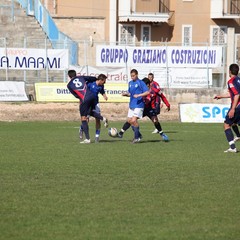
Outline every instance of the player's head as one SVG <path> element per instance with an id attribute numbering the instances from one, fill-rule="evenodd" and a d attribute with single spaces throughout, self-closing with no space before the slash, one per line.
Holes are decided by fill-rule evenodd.
<path id="1" fill-rule="evenodd" d="M 239 71 L 239 67 L 238 64 L 231 64 L 229 67 L 229 74 L 232 75 L 237 76 Z"/>
<path id="2" fill-rule="evenodd" d="M 146 77 L 141 80 L 146 84 L 149 89 L 150 85 L 150 80 Z"/>
<path id="3" fill-rule="evenodd" d="M 97 76 L 97 80 L 99 84 L 100 85 L 104 85 L 106 82 L 107 76 L 103 74 L 99 74 L 98 78 Z"/>
<path id="4" fill-rule="evenodd" d="M 76 77 L 76 75 L 77 75 L 75 70 L 69 70 L 68 72 L 68 76 L 71 78 Z"/>
<path id="5" fill-rule="evenodd" d="M 149 73 L 148 76 L 148 80 L 149 78 L 150 82 L 152 82 L 154 78 L 154 74 L 153 73 Z"/>
<path id="6" fill-rule="evenodd" d="M 131 78 L 133 81 L 137 79 L 138 79 L 138 71 L 136 69 L 132 69 L 130 72 Z"/>

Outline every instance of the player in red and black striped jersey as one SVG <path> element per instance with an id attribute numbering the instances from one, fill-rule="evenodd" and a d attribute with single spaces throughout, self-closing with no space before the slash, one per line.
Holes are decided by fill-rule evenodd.
<path id="1" fill-rule="evenodd" d="M 159 97 L 156 91 L 152 90 L 150 87 L 150 81 L 148 78 L 144 78 L 143 80 L 150 90 L 150 93 L 145 97 L 144 98 L 145 105 L 143 113 L 143 117 L 147 116 L 153 123 L 158 132 L 165 142 L 169 141 L 168 137 L 163 131 L 161 125 L 158 120 L 157 113 L 158 115 L 158 110 L 156 107 L 156 102 L 158 97 Z"/>
<path id="2" fill-rule="evenodd" d="M 231 64 L 229 67 L 229 74 L 230 78 L 227 83 L 228 89 L 228 94 L 215 96 L 215 99 L 227 98 L 231 98 L 231 105 L 229 110 L 225 118 L 224 125 L 225 134 L 230 147 L 230 148 L 223 152 L 231 152 L 235 153 L 238 152 L 235 145 L 234 136 L 231 129 L 232 126 L 238 126 L 236 125 L 240 123 L 240 79 L 238 76 L 239 70 L 239 66 L 236 64 Z"/>
<path id="3" fill-rule="evenodd" d="M 149 81 L 150 79 L 150 87 L 151 91 L 155 92 L 157 96 L 156 97 L 155 106 L 157 115 L 161 114 L 160 113 L 161 107 L 161 101 L 163 101 L 167 108 L 165 109 L 168 111 L 170 111 L 170 105 L 167 99 L 163 93 L 159 85 L 155 80 L 154 82 L 154 75 L 153 73 L 149 73 L 148 76 Z M 151 133 L 158 133 L 160 132 L 156 129 Z"/>

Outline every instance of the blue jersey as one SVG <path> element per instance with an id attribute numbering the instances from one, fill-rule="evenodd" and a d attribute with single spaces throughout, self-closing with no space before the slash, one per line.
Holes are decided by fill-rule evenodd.
<path id="1" fill-rule="evenodd" d="M 138 79 L 134 81 L 132 79 L 129 83 L 129 86 L 128 91 L 130 94 L 130 101 L 129 106 L 131 109 L 138 108 L 144 108 L 144 104 L 143 97 L 134 98 L 133 95 L 136 94 L 140 94 L 145 92 L 149 90 L 147 86 L 142 80 Z"/>
<path id="2" fill-rule="evenodd" d="M 99 100 L 98 95 L 100 92 L 102 95 L 105 94 L 104 86 L 102 85 L 97 85 L 96 82 L 90 82 L 92 83 L 88 83 L 88 87 L 90 90 L 94 95 L 97 102 L 98 104 Z"/>

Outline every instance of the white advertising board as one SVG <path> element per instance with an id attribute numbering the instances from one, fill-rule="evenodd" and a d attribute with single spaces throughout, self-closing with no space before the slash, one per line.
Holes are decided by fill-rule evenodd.
<path id="1" fill-rule="evenodd" d="M 180 118 L 181 122 L 186 122 L 205 123 L 223 123 L 226 115 L 229 109 L 230 105 L 222 104 L 209 104 L 195 103 L 192 103 L 188 104 L 179 104 L 180 114 Z"/>
<path id="2" fill-rule="evenodd" d="M 28 99 L 25 90 L 25 84 L 24 82 L 8 81 L 0 81 L 0 101 L 28 101 Z"/>

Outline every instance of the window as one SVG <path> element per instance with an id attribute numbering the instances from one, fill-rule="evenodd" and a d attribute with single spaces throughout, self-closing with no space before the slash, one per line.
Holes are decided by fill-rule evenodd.
<path id="1" fill-rule="evenodd" d="M 226 43 L 226 37 L 227 27 L 223 26 L 211 26 L 211 30 L 209 31 L 211 31 L 210 36 L 212 46 L 213 45 L 221 45 Z"/>
<path id="2" fill-rule="evenodd" d="M 141 25 L 141 45 L 147 46 L 150 45 L 151 39 L 151 26 L 149 25 Z"/>
<path id="3" fill-rule="evenodd" d="M 135 25 L 131 25 L 125 24 L 127 25 L 120 25 L 120 44 L 125 44 L 130 45 L 135 43 Z"/>
<path id="4" fill-rule="evenodd" d="M 186 46 L 192 45 L 192 25 L 183 25 L 182 28 L 182 43 L 185 47 Z"/>

